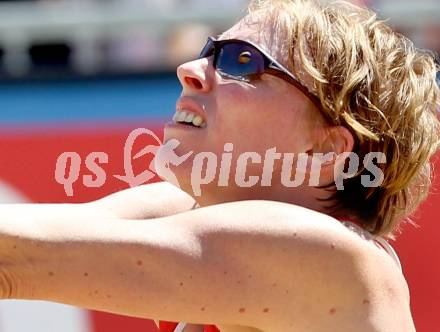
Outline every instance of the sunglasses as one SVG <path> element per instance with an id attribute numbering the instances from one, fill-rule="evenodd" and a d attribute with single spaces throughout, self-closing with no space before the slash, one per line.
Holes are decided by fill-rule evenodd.
<path id="1" fill-rule="evenodd" d="M 298 89 L 317 106 L 321 109 L 321 103 L 318 97 L 314 94 L 296 78 L 297 77 L 258 46 L 246 41 L 235 39 L 223 40 L 219 40 L 209 37 L 207 42 L 199 56 L 199 59 L 214 56 L 213 61 L 213 66 L 222 77 L 242 81 L 248 82 L 259 79 L 262 74 L 268 74 L 279 77 L 293 85 Z"/>

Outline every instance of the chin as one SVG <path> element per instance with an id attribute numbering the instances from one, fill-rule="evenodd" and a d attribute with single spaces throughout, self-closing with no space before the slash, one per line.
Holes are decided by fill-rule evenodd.
<path id="1" fill-rule="evenodd" d="M 193 158 L 192 159 L 193 151 L 182 151 L 180 144 L 176 139 L 171 139 L 166 141 L 158 150 L 154 159 L 154 166 L 156 174 L 163 180 L 170 183 L 183 190 L 191 180 L 191 174 Z"/>

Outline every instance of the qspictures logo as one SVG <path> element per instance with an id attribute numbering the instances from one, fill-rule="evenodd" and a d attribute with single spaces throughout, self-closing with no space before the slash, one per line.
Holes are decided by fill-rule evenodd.
<path id="1" fill-rule="evenodd" d="M 269 149 L 262 155 L 256 152 L 244 152 L 239 154 L 237 158 L 233 158 L 234 148 L 233 143 L 226 143 L 221 156 L 211 152 L 198 152 L 190 151 L 183 155 L 177 155 L 175 151 L 180 144 L 179 140 L 173 139 L 163 143 L 151 130 L 144 128 L 139 128 L 132 131 L 127 138 L 123 150 L 124 161 L 123 166 L 125 174 L 112 176 L 132 187 L 148 183 L 154 178 L 156 174 L 179 187 L 179 182 L 172 168 L 177 167 L 192 157 L 191 177 L 191 184 L 194 196 L 201 196 L 203 192 L 203 186 L 210 184 L 217 180 L 217 187 L 228 187 L 232 182 L 243 188 L 251 188 L 257 186 L 268 187 L 272 186 L 275 162 L 282 162 L 280 178 L 282 185 L 288 188 L 298 187 L 302 185 L 319 186 L 322 167 L 329 162 L 342 166 L 334 169 L 334 181 L 337 190 L 344 190 L 344 181 L 357 175 L 360 169 L 366 169 L 370 174 L 361 175 L 361 182 L 364 187 L 377 187 L 381 185 L 384 179 L 383 171 L 376 165 L 386 163 L 386 157 L 384 153 L 378 152 L 372 152 L 368 154 L 361 160 L 357 154 L 352 152 L 339 154 L 331 153 L 324 154 L 316 153 L 312 155 L 305 153 L 278 153 L 276 147 Z M 80 173 L 82 160 L 79 154 L 75 152 L 64 152 L 57 159 L 55 170 L 55 181 L 64 186 L 64 190 L 67 196 L 72 197 L 74 193 L 73 184 L 81 180 Z M 98 188 L 103 186 L 107 179 L 107 174 L 101 165 L 109 163 L 109 156 L 104 152 L 92 152 L 85 158 L 85 165 L 93 175 L 82 175 L 82 182 L 85 187 L 92 188 Z M 138 174 L 134 174 L 133 161 L 138 159 L 148 154 L 152 154 L 153 158 L 145 170 Z M 143 135 L 149 136 L 157 145 L 148 145 L 133 155 L 133 147 L 137 139 Z M 262 165 L 262 171 L 260 175 L 248 175 L 248 166 L 257 164 Z"/>

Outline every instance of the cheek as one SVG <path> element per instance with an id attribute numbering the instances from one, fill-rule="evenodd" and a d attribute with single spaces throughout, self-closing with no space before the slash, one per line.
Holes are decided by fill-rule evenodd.
<path id="1" fill-rule="evenodd" d="M 275 93 L 270 89 L 262 89 L 245 85 L 237 86 L 224 86 L 218 92 L 217 112 L 216 116 L 215 127 L 218 139 L 232 143 L 244 151 L 265 151 L 274 147 L 283 152 L 300 152 L 304 150 L 310 135 L 309 127 L 305 122 L 305 114 L 299 107 L 295 107 L 295 99 L 286 93 Z"/>

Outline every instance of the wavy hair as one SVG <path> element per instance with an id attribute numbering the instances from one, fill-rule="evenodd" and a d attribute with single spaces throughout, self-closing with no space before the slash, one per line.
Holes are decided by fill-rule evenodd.
<path id="1" fill-rule="evenodd" d="M 402 35 L 393 31 L 385 22 L 378 20 L 375 12 L 343 1 L 329 3 L 315 0 L 261 0 L 252 2 L 249 8 L 250 13 L 257 11 L 278 29 L 283 29 L 287 36 L 289 55 L 289 68 L 319 97 L 323 112 L 334 124 L 348 127 L 355 139 L 355 150 L 360 159 L 370 152 L 383 152 L 387 158 L 387 163 L 377 165 L 385 175 L 381 187 L 367 188 L 361 184 L 361 176 L 371 174 L 364 169 L 354 177 L 344 181 L 345 190 L 333 192 L 332 196 L 338 208 L 333 210 L 336 217 L 340 210 L 360 220 L 365 228 L 374 234 L 392 238 L 401 221 L 408 218 L 428 195 L 432 178 L 432 166 L 430 162 L 439 145 L 440 140 L 438 115 L 440 96 L 436 75 L 438 70 L 433 53 L 417 49 L 411 41 Z"/>

